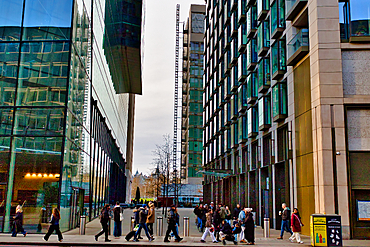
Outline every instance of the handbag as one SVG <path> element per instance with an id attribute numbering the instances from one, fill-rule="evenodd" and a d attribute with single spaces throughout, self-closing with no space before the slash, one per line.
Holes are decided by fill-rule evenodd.
<path id="1" fill-rule="evenodd" d="M 124 219 L 123 213 L 120 213 L 120 221 L 123 221 Z"/>
<path id="2" fill-rule="evenodd" d="M 139 229 L 139 224 L 137 224 L 134 228 L 133 230 L 136 231 Z"/>

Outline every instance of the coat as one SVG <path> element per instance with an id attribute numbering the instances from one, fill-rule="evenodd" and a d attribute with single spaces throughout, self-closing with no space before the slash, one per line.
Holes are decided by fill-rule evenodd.
<path id="1" fill-rule="evenodd" d="M 119 222 L 121 221 L 120 216 L 121 209 L 119 205 L 118 205 L 116 206 L 115 206 L 113 210 L 114 222 Z"/>
<path id="2" fill-rule="evenodd" d="M 206 214 L 206 220 L 205 227 L 212 227 L 212 215 L 210 212 Z"/>
<path id="3" fill-rule="evenodd" d="M 249 212 L 246 217 L 245 220 L 245 230 L 244 235 L 246 240 L 250 243 L 254 243 L 255 239 L 254 233 L 255 229 L 253 217 L 253 214 L 250 212 Z"/>
<path id="4" fill-rule="evenodd" d="M 17 228 L 17 229 L 21 229 L 23 226 L 23 213 L 21 212 L 17 212 L 15 217 L 14 219 L 14 223 Z"/>
<path id="5" fill-rule="evenodd" d="M 145 224 L 147 220 L 148 212 L 148 211 L 143 208 L 141 208 L 139 214 L 139 223 L 141 224 Z"/>
<path id="6" fill-rule="evenodd" d="M 303 225 L 297 214 L 295 214 L 293 213 L 291 217 L 291 224 L 293 232 L 301 232 L 301 224 L 303 227 Z"/>
<path id="7" fill-rule="evenodd" d="M 100 217 L 100 220 L 101 224 L 108 224 L 110 216 L 109 218 L 109 210 L 105 209 L 104 208 Z"/>
<path id="8" fill-rule="evenodd" d="M 146 223 L 150 223 L 151 224 L 155 222 L 155 212 L 154 205 L 150 207 L 148 211 L 148 214 L 147 218 Z"/>
<path id="9" fill-rule="evenodd" d="M 225 234 L 232 234 L 232 229 L 229 223 L 225 221 L 221 228 L 221 231 Z"/>

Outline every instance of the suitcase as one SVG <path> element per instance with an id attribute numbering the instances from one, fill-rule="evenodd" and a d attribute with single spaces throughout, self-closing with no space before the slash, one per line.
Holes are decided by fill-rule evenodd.
<path id="1" fill-rule="evenodd" d="M 127 241 L 130 241 L 131 238 L 133 238 L 136 232 L 137 231 L 132 231 L 128 233 L 125 238 Z"/>

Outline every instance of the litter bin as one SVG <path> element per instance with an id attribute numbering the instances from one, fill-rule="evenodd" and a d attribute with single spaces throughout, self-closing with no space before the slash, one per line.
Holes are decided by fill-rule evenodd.
<path id="1" fill-rule="evenodd" d="M 80 227 L 79 234 L 81 235 L 85 235 L 86 223 L 86 217 L 87 216 L 83 215 L 81 216 L 80 217 Z"/>
<path id="2" fill-rule="evenodd" d="M 163 236 L 163 217 L 161 216 L 159 217 L 157 217 L 157 228 L 156 226 L 157 230 L 157 236 Z"/>
<path id="3" fill-rule="evenodd" d="M 187 237 L 189 236 L 189 217 L 184 217 L 183 221 L 184 223 L 184 236 Z"/>
<path id="4" fill-rule="evenodd" d="M 333 215 L 313 214 L 310 218 L 311 246 L 343 246 L 342 239 L 341 216 L 337 215 Z"/>
<path id="5" fill-rule="evenodd" d="M 264 228 L 263 230 L 264 234 L 264 238 L 269 238 L 270 234 L 270 222 L 269 218 L 264 218 Z"/>

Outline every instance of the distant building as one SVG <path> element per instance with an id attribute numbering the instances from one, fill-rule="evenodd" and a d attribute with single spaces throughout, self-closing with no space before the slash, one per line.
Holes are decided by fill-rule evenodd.
<path id="1" fill-rule="evenodd" d="M 185 24 L 183 40 L 183 65 L 182 102 L 182 114 L 181 137 L 181 178 L 185 184 L 202 184 L 203 176 L 199 171 L 203 170 L 202 166 L 203 134 L 203 58 L 204 42 L 203 44 L 205 21 L 204 23 L 205 11 L 205 5 L 196 5 L 192 4 L 190 7 L 189 16 Z"/>

